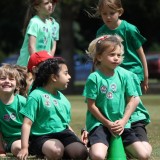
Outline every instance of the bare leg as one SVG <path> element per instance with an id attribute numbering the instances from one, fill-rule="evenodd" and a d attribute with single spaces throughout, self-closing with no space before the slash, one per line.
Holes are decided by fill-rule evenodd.
<path id="1" fill-rule="evenodd" d="M 79 159 L 83 160 L 87 159 L 88 155 L 88 153 L 87 149 L 83 144 L 78 142 L 73 142 L 75 143 L 72 143 L 68 145 L 65 147 L 64 156 L 63 158 L 66 159 Z"/>
<path id="2" fill-rule="evenodd" d="M 101 143 L 97 143 L 93 145 L 92 145 L 90 149 L 89 150 L 89 154 L 91 159 L 94 160 L 104 160 L 107 155 L 107 152 L 108 148 L 105 144 Z"/>
<path id="3" fill-rule="evenodd" d="M 152 150 L 152 148 L 149 143 L 145 142 L 140 142 L 141 141 L 137 142 L 134 142 L 134 143 L 130 145 L 125 148 L 127 155 L 132 156 L 130 157 L 136 158 L 140 160 L 149 160 Z"/>
<path id="4" fill-rule="evenodd" d="M 49 139 L 51 140 L 48 140 L 43 144 L 42 149 L 43 154 L 45 155 L 48 160 L 58 160 L 62 158 L 64 151 L 64 147 L 62 143 L 58 140 L 54 139 Z"/>

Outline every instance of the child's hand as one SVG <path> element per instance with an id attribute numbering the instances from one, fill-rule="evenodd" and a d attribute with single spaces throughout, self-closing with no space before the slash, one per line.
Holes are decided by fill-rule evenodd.
<path id="1" fill-rule="evenodd" d="M 116 133 L 113 132 L 112 128 L 114 128 L 114 122 L 113 122 L 109 121 L 111 122 L 107 125 L 107 127 L 112 135 L 112 136 L 116 137 Z"/>
<path id="2" fill-rule="evenodd" d="M 122 134 L 124 130 L 125 122 L 121 119 L 122 120 L 118 120 L 114 122 L 111 128 L 111 131 L 116 135 L 121 135 Z"/>
<path id="3" fill-rule="evenodd" d="M 6 153 L 4 152 L 3 154 L 0 150 L 0 157 L 6 157 Z"/>
<path id="4" fill-rule="evenodd" d="M 144 80 L 141 84 L 141 86 L 143 90 L 144 93 L 146 93 L 149 87 L 148 84 L 148 79 L 144 79 Z"/>
<path id="5" fill-rule="evenodd" d="M 28 148 L 23 148 L 25 149 L 21 149 L 17 156 L 18 159 L 21 160 L 26 160 L 28 156 Z"/>
<path id="6" fill-rule="evenodd" d="M 81 135 L 81 140 L 86 146 L 88 142 L 88 132 L 85 130 L 84 129 Z"/>

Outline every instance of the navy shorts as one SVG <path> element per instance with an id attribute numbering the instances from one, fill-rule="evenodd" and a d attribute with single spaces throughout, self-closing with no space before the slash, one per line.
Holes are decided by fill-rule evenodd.
<path id="1" fill-rule="evenodd" d="M 140 141 L 144 141 L 148 142 L 147 133 L 145 126 L 146 126 L 144 121 L 137 121 L 139 122 L 135 122 L 131 124 L 131 128 L 128 129 L 128 128 L 124 130 L 124 132 L 122 134 L 122 138 L 124 146 L 127 146 L 135 142 Z"/>
<path id="2" fill-rule="evenodd" d="M 109 142 L 111 135 L 111 134 L 108 129 L 108 128 L 101 125 L 96 127 L 91 131 L 89 132 L 88 139 L 89 140 L 87 146 L 89 147 L 94 144 L 98 143 L 102 143 L 106 145 L 107 146 L 109 146 Z"/>
<path id="3" fill-rule="evenodd" d="M 29 152 L 32 155 L 36 155 L 40 157 L 44 156 L 43 152 L 42 154 L 42 147 L 45 142 L 50 139 L 56 139 L 60 141 L 64 146 L 65 147 L 70 144 L 75 142 L 79 142 L 83 144 L 79 138 L 70 130 L 68 129 L 66 129 L 61 132 L 53 133 L 45 135 L 39 136 L 32 136 L 30 137 Z"/>

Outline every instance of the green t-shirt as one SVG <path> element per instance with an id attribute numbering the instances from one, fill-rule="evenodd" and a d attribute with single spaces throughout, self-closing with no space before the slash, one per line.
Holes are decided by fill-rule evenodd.
<path id="1" fill-rule="evenodd" d="M 108 120 L 113 121 L 113 122 L 117 120 L 122 119 L 125 109 L 126 105 L 126 97 L 133 96 L 137 96 L 137 93 L 134 86 L 133 82 L 128 73 L 128 71 L 120 67 L 117 67 L 113 76 L 109 77 L 105 76 L 103 73 L 98 70 L 90 74 L 85 85 L 83 96 L 95 100 L 96 105 L 100 111 Z M 100 125 L 101 123 L 93 116 L 89 110 L 87 111 L 86 120 L 86 126 L 88 131 L 90 131 L 95 127 Z M 130 127 L 130 126 L 129 122 L 125 127 Z"/>
<path id="2" fill-rule="evenodd" d="M 131 123 L 136 122 L 142 120 L 147 124 L 150 122 L 150 118 L 149 113 L 145 107 L 142 101 L 140 99 L 140 101 L 136 109 L 132 115 L 131 114 L 130 121 Z M 130 72 L 129 73 L 130 75 L 133 79 L 134 84 L 136 88 L 138 95 L 141 96 L 142 94 L 140 84 L 140 82 L 138 78 L 134 73 Z"/>
<path id="3" fill-rule="evenodd" d="M 59 24 L 53 17 L 50 17 L 50 19 L 52 23 L 52 37 L 53 41 L 58 41 L 59 39 L 59 27 L 60 29 Z"/>
<path id="4" fill-rule="evenodd" d="M 52 36 L 52 24 L 51 20 L 47 19 L 46 18 L 45 23 L 36 15 L 31 19 L 27 28 L 24 40 L 22 47 L 20 51 L 20 55 L 17 61 L 17 64 L 21 66 L 27 66 L 28 62 L 30 56 L 28 48 L 29 38 L 30 34 L 31 35 L 36 37 L 36 45 L 35 47 L 36 51 L 46 50 L 46 51 L 50 52 L 52 48 L 53 45 L 51 44 L 53 43 Z"/>
<path id="5" fill-rule="evenodd" d="M 33 122 L 31 130 L 31 135 L 42 135 L 52 133 L 60 132 L 67 128 L 71 119 L 71 117 L 70 113 L 71 107 L 70 103 L 67 99 L 62 93 L 58 91 L 56 96 L 46 91 L 45 89 L 41 88 L 37 88 L 30 93 L 28 97 L 26 106 L 20 111 L 24 116 L 28 118 Z"/>
<path id="6" fill-rule="evenodd" d="M 146 40 L 140 33 L 136 26 L 133 25 L 124 20 L 122 20 L 121 24 L 115 29 L 113 30 L 109 29 L 105 24 L 99 28 L 96 35 L 97 37 L 108 34 L 114 35 L 115 34 L 119 35 L 123 40 L 124 52 L 124 59 L 121 65 L 121 67 L 122 67 L 134 73 L 139 77 L 140 81 L 142 81 L 144 80 L 144 76 L 143 67 L 139 56 L 137 53 L 137 49 L 138 49 L 143 45 Z"/>
<path id="7" fill-rule="evenodd" d="M 17 94 L 16 96 L 15 94 L 14 100 L 11 104 L 7 105 L 2 103 L 2 101 L 0 101 L 0 132 L 1 132 L 4 139 L 6 143 L 12 143 L 18 136 L 20 139 L 21 135 L 21 128 L 23 121 L 23 115 L 22 115 L 19 113 L 20 109 L 24 107 L 26 103 L 26 98 L 22 96 Z"/>

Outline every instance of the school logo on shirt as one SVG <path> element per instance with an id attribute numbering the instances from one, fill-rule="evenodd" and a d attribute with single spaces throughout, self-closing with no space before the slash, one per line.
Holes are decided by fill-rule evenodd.
<path id="1" fill-rule="evenodd" d="M 10 121 L 11 119 L 14 120 L 16 119 L 16 117 L 15 113 L 11 113 L 11 115 L 7 114 L 4 115 L 3 119 L 6 121 Z"/>
<path id="2" fill-rule="evenodd" d="M 15 113 L 12 113 L 10 116 L 11 119 L 14 120 L 16 119 L 16 117 Z"/>
<path id="3" fill-rule="evenodd" d="M 117 85 L 115 84 L 111 84 L 111 89 L 114 93 L 117 89 Z"/>
<path id="4" fill-rule="evenodd" d="M 3 118 L 5 121 L 9 121 L 10 119 L 10 115 L 9 114 L 5 114 Z"/>
<path id="5" fill-rule="evenodd" d="M 53 102 L 55 106 L 58 106 L 58 104 L 57 100 L 54 99 Z"/>
<path id="6" fill-rule="evenodd" d="M 46 100 L 45 102 L 45 106 L 50 107 L 51 107 L 50 104 L 51 104 L 49 100 Z"/>
<path id="7" fill-rule="evenodd" d="M 45 100 L 45 106 L 50 107 L 51 103 L 50 100 L 50 96 L 48 94 L 44 94 L 43 96 Z"/>
<path id="8" fill-rule="evenodd" d="M 45 99 L 50 99 L 50 96 L 47 94 L 45 94 L 43 95 Z"/>
<path id="9" fill-rule="evenodd" d="M 108 99 L 112 99 L 113 97 L 113 93 L 112 92 L 108 92 L 106 96 Z"/>
<path id="10" fill-rule="evenodd" d="M 53 38 L 57 29 L 55 26 L 54 26 L 52 30 L 52 36 Z"/>
<path id="11" fill-rule="evenodd" d="M 101 89 L 101 93 L 106 93 L 107 91 L 107 87 L 103 85 L 102 87 L 101 85 L 100 91 Z"/>

